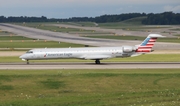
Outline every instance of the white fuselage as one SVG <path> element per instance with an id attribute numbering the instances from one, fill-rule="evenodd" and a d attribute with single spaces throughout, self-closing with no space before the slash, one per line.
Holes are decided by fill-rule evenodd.
<path id="1" fill-rule="evenodd" d="M 132 52 L 128 53 L 124 53 L 122 49 L 122 47 L 89 47 L 85 48 L 58 48 L 42 49 L 34 49 L 29 51 L 25 54 L 19 57 L 26 60 L 47 59 L 53 59 L 68 58 L 72 58 L 87 59 L 94 60 L 99 59 L 99 60 L 111 58 L 118 57 L 128 57 L 132 55 L 134 53 Z"/>

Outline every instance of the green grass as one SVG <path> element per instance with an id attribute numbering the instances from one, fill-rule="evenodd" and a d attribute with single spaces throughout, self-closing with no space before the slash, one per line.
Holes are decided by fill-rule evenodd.
<path id="1" fill-rule="evenodd" d="M 3 37 L 3 35 L 7 36 L 8 34 L 10 36 L 15 35 L 13 33 L 5 31 L 0 30 L 0 35 L 2 35 Z"/>
<path id="2" fill-rule="evenodd" d="M 76 22 L 76 23 L 81 25 L 82 26 L 95 27 L 96 26 L 94 22 Z"/>
<path id="3" fill-rule="evenodd" d="M 54 41 L 38 40 L 32 40 L 34 39 L 18 36 L 0 36 L 0 48 L 12 48 L 9 50 L 14 50 L 14 48 L 46 48 L 44 47 L 51 48 L 56 48 L 71 47 L 83 47 L 85 46 L 80 44 L 76 44 L 70 43 L 60 42 L 60 45 L 59 42 Z"/>
<path id="4" fill-rule="evenodd" d="M 180 28 L 175 28 L 177 29 L 169 29 L 175 31 L 180 31 Z"/>
<path id="5" fill-rule="evenodd" d="M 28 38 L 20 36 L 0 36 L 0 41 L 3 40 L 1 41 L 8 40 L 34 40 L 32 38 Z"/>
<path id="6" fill-rule="evenodd" d="M 147 55 L 143 55 L 135 57 L 121 58 L 116 58 L 104 60 L 101 60 L 102 64 L 104 62 L 180 62 L 180 54 L 145 54 Z M 94 60 L 88 60 L 72 59 L 55 59 L 53 60 L 30 60 L 30 63 L 43 62 L 90 62 L 94 63 Z M 5 63 L 20 62 L 24 62 L 20 59 L 18 58 L 20 57 L 12 56 L 7 56 L 9 57 L 4 56 L 2 57 L 0 57 L 0 63 Z"/>
<path id="7" fill-rule="evenodd" d="M 114 29 L 118 29 L 127 28 L 134 27 L 134 28 L 138 26 L 138 27 L 142 25 L 141 22 L 144 18 L 147 18 L 145 17 L 136 17 L 138 18 L 134 18 L 127 20 L 119 22 L 104 23 L 98 23 L 99 25 L 99 27 L 107 28 Z"/>
<path id="8" fill-rule="evenodd" d="M 45 87 L 51 89 L 57 89 L 61 87 L 64 87 L 65 86 L 63 81 L 58 81 L 50 79 L 45 80 L 47 81 L 40 81 L 41 84 Z"/>
<path id="9" fill-rule="evenodd" d="M 97 38 L 110 39 L 123 40 L 139 40 L 143 41 L 146 37 L 132 36 L 128 36 L 130 35 L 126 36 L 86 36 L 84 37 Z M 165 42 L 176 43 L 180 43 L 180 39 L 176 38 L 163 38 L 156 40 L 159 42 Z"/>
<path id="10" fill-rule="evenodd" d="M 114 22 L 110 23 L 98 23 L 99 25 L 99 27 L 110 29 L 120 29 L 130 31 L 138 31 L 149 32 L 152 30 L 150 29 L 165 28 L 171 28 L 166 26 L 161 27 L 163 26 L 159 27 L 158 25 L 156 26 L 147 27 L 142 25 L 140 21 L 141 20 L 145 17 L 138 17 L 140 18 L 131 19 L 120 22 L 118 22 L 112 23 Z"/>
<path id="11" fill-rule="evenodd" d="M 130 31 L 138 31 L 149 32 L 152 30 L 150 29 L 165 28 L 170 28 L 166 26 L 162 27 L 159 27 L 158 24 L 155 28 L 154 26 L 152 27 L 147 27 L 143 25 L 141 24 L 143 23 L 141 23 L 143 19 L 148 18 L 146 17 L 138 17 L 136 18 L 132 18 L 124 21 L 118 22 L 104 23 L 98 23 L 99 25 L 99 27 L 110 29 L 120 29 Z"/>
<path id="12" fill-rule="evenodd" d="M 63 24 L 72 25 L 78 26 L 82 26 L 91 27 L 95 27 L 96 26 L 94 22 L 63 22 L 59 24 Z"/>
<path id="13" fill-rule="evenodd" d="M 112 106 L 149 106 L 151 105 L 156 106 L 176 106 L 180 105 L 180 98 L 179 100 L 180 92 L 179 84 L 180 80 L 180 73 L 179 69 L 119 69 L 95 70 L 97 69 L 89 70 L 85 70 L 80 70 L 0 70 L 0 106 L 56 106 Z"/>
<path id="14" fill-rule="evenodd" d="M 61 42 L 59 45 L 59 42 L 51 41 L 45 41 L 47 42 L 40 40 L 42 41 L 35 41 L 35 43 L 32 39 L 32 41 L 26 41 L 28 42 L 24 41 L 25 42 L 17 41 L 19 42 L 14 41 L 10 42 L 11 41 L 5 42 L 0 42 L 0 48 L 46 48 L 44 47 L 51 48 L 56 48 L 71 47 L 84 47 L 84 45 L 78 44 L 69 43 Z"/>
<path id="15" fill-rule="evenodd" d="M 142 20 L 146 19 L 148 17 L 144 16 L 146 17 L 141 17 L 133 18 L 120 22 L 123 23 L 133 25 L 142 25 Z"/>
<path id="16" fill-rule="evenodd" d="M 180 35 L 180 34 L 178 34 L 174 35 L 179 37 Z"/>

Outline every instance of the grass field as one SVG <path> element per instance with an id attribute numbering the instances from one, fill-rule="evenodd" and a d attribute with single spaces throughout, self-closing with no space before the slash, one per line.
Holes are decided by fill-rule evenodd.
<path id="1" fill-rule="evenodd" d="M 96 25 L 96 23 L 92 22 L 62 22 L 61 24 L 73 25 L 78 26 L 82 26 L 91 27 L 95 27 Z"/>
<path id="2" fill-rule="evenodd" d="M 175 28 L 177 29 L 172 29 L 170 30 L 180 31 L 180 28 Z"/>
<path id="3" fill-rule="evenodd" d="M 138 18 L 133 18 L 123 21 L 119 22 L 105 23 L 99 23 L 99 27 L 110 29 L 121 29 L 129 31 L 144 31 L 149 32 L 152 30 L 150 29 L 165 28 L 170 28 L 166 26 L 162 27 L 163 26 L 159 27 L 158 25 L 156 26 L 147 27 L 145 26 L 141 23 L 143 19 L 148 18 L 146 17 L 136 17 Z"/>
<path id="4" fill-rule="evenodd" d="M 102 64 L 104 62 L 180 62 L 180 54 L 147 54 L 145 55 L 137 56 L 137 57 L 121 58 L 116 58 L 104 60 L 101 60 Z M 56 59 L 54 60 L 30 60 L 30 63 L 37 62 L 90 62 L 94 63 L 94 60 L 88 60 L 72 59 Z M 0 63 L 5 63 L 24 62 L 20 59 L 18 58 L 20 57 L 14 56 L 7 56 L 9 57 L 4 56 L 2 57 L 0 57 Z"/>
<path id="5" fill-rule="evenodd" d="M 13 50 L 15 48 L 46 48 L 44 47 L 51 48 L 56 48 L 71 47 L 83 47 L 86 45 L 76 44 L 70 43 L 60 42 L 60 45 L 59 42 L 52 41 L 40 40 L 36 40 L 29 38 L 27 38 L 19 36 L 0 36 L 0 48 L 12 48 L 9 50 Z"/>
<path id="6" fill-rule="evenodd" d="M 5 36 L 10 35 L 8 36 L 15 35 L 13 33 L 5 31 L 2 31 L 0 28 L 0 35 L 7 35 Z"/>
<path id="7" fill-rule="evenodd" d="M 45 41 L 47 42 L 40 40 L 42 41 L 28 41 L 24 42 L 20 41 L 16 42 L 18 41 L 11 41 L 13 42 L 9 41 L 5 42 L 0 42 L 0 48 L 46 48 L 44 47 L 51 48 L 56 48 L 71 47 L 83 47 L 85 46 L 80 44 L 76 44 L 70 43 L 60 42 L 60 45 L 59 42 L 51 41 Z"/>
<path id="8" fill-rule="evenodd" d="M 178 69 L 135 69 L 127 70 L 129 69 L 107 70 L 99 70 L 93 69 L 95 70 L 0 70 L 0 106 L 179 106 L 180 104 L 180 70 Z"/>
<path id="9" fill-rule="evenodd" d="M 0 36 L 0 41 L 4 41 L 9 40 L 7 41 L 14 40 L 34 40 L 32 38 L 28 38 L 20 36 L 15 36 L 9 35 L 11 36 Z"/>

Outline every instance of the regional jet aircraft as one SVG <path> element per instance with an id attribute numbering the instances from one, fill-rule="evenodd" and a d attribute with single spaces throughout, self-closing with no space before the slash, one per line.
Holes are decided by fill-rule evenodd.
<path id="1" fill-rule="evenodd" d="M 147 53 L 152 52 L 152 48 L 157 38 L 161 37 L 165 37 L 164 36 L 157 34 L 149 34 L 145 40 L 139 45 L 131 46 L 113 47 L 99 47 L 73 48 L 53 48 L 35 49 L 30 50 L 25 54 L 21 55 L 20 58 L 25 61 L 27 61 L 27 64 L 29 64 L 29 60 L 33 60 L 48 59 L 52 59 L 71 58 L 84 59 L 95 60 L 96 65 L 97 64 L 100 64 L 100 60 L 112 58 L 119 57 L 128 57 L 139 56 L 139 55 Z"/>

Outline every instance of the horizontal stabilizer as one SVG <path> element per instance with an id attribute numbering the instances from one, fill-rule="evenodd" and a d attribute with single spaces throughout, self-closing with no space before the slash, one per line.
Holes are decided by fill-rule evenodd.
<path id="1" fill-rule="evenodd" d="M 166 37 L 159 34 L 149 34 L 148 37 L 153 38 L 159 38 Z"/>

